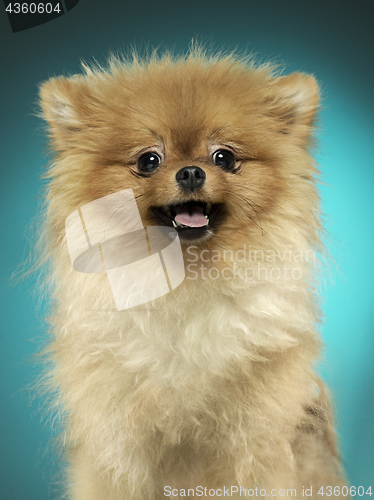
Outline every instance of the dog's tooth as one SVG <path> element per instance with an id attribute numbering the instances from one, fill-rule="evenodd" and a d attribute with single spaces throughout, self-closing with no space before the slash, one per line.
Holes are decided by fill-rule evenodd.
<path id="1" fill-rule="evenodd" d="M 177 223 L 173 220 L 172 219 L 172 223 L 175 229 L 177 227 Z"/>
<path id="2" fill-rule="evenodd" d="M 209 225 L 209 219 L 206 215 L 207 222 Z"/>

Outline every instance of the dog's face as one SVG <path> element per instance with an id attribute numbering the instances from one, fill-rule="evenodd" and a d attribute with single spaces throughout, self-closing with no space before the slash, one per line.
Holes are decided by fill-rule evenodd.
<path id="1" fill-rule="evenodd" d="M 144 225 L 164 225 L 177 229 L 182 244 L 208 246 L 227 245 L 232 246 L 250 237 L 259 237 L 274 224 L 274 219 L 291 208 L 295 213 L 305 202 L 305 195 L 292 179 L 311 179 L 313 171 L 305 149 L 318 100 L 317 85 L 312 77 L 296 74 L 285 77 L 273 77 L 266 68 L 252 69 L 228 59 L 209 62 L 192 56 L 185 61 L 174 63 L 167 59 L 133 67 L 117 65 L 111 73 L 88 71 L 86 75 L 65 79 L 54 79 L 44 85 L 41 91 L 43 112 L 51 127 L 53 146 L 60 160 L 52 170 L 51 191 L 64 207 L 56 224 L 63 224 L 65 217 L 79 206 L 111 193 L 132 187 Z"/>

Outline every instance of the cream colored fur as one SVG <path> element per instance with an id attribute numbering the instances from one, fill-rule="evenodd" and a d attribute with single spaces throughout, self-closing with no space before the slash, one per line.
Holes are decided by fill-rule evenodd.
<path id="1" fill-rule="evenodd" d="M 70 500 L 154 500 L 165 498 L 163 486 L 187 490 L 199 486 L 216 489 L 234 486 L 263 489 L 296 489 L 299 498 L 303 488 L 313 488 L 313 499 L 320 487 L 345 485 L 336 447 L 328 393 L 314 370 L 322 343 L 316 327 L 319 317 L 317 284 L 313 281 L 318 263 L 306 258 L 307 252 L 318 250 L 320 225 L 315 181 L 316 169 L 306 149 L 318 98 L 313 78 L 305 76 L 278 77 L 268 67 L 256 68 L 232 57 L 210 58 L 194 52 L 186 60 L 154 59 L 147 63 L 112 63 L 111 71 L 87 70 L 84 76 L 53 80 L 42 87 L 43 112 L 50 125 L 56 160 L 48 175 L 46 249 L 55 300 L 50 320 L 53 337 L 49 352 L 54 365 L 50 383 L 59 390 L 58 403 L 66 418 L 64 441 L 69 464 L 67 489 Z M 64 220 L 76 208 L 109 193 L 133 187 L 146 226 L 148 206 L 168 189 L 170 179 L 185 159 L 176 144 L 187 140 L 188 130 L 200 127 L 202 140 L 212 132 L 212 127 L 225 126 L 243 150 L 255 144 L 257 160 L 243 160 L 243 176 L 224 178 L 218 167 L 205 166 L 215 190 L 206 191 L 207 198 L 219 197 L 228 203 L 229 217 L 211 240 L 198 246 L 198 251 L 248 248 L 275 251 L 275 262 L 261 260 L 261 266 L 269 271 L 289 264 L 302 279 L 265 279 L 265 272 L 254 279 L 191 279 L 191 273 L 176 290 L 155 301 L 124 311 L 117 311 L 106 275 L 80 274 L 71 268 L 64 230 Z M 164 167 L 165 176 L 155 175 L 154 187 L 143 188 L 142 180 L 126 174 L 120 160 L 143 143 L 135 131 L 142 125 L 163 135 L 171 159 Z M 231 190 L 255 202 L 259 210 L 249 218 L 245 203 L 222 189 L 231 183 Z M 213 265 L 233 269 L 235 263 L 227 256 Z M 291 247 L 303 257 L 298 261 L 286 253 Z M 242 269 L 255 264 L 247 258 L 245 262 L 234 261 Z M 249 197 L 245 187 L 264 194 Z M 190 153 L 191 158 L 201 158 L 200 153 Z M 143 110 L 156 113 L 152 119 Z M 189 255 L 184 247 L 186 266 Z M 174 132 L 179 125 L 183 133 Z"/>

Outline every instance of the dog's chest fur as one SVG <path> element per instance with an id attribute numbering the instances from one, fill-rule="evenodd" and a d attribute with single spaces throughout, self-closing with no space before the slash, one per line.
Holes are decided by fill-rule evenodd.
<path id="1" fill-rule="evenodd" d="M 58 358 L 57 375 L 71 413 L 70 440 L 88 448 L 102 466 L 120 474 L 129 466 L 136 450 L 146 455 L 146 461 L 160 469 L 166 481 L 188 470 L 192 482 L 202 478 L 203 464 L 223 468 L 217 477 L 240 475 L 242 470 L 256 476 L 262 467 L 288 456 L 297 425 L 302 418 L 305 406 L 314 397 L 315 383 L 308 359 L 318 347 L 318 338 L 311 330 L 310 317 L 303 314 L 303 302 L 291 316 L 295 306 L 285 299 L 287 290 L 278 295 L 273 293 L 271 300 L 266 285 L 242 290 L 230 296 L 226 290 L 196 282 L 181 286 L 179 291 L 153 308 L 146 304 L 132 311 L 116 312 L 110 309 L 111 293 L 100 295 L 100 301 L 107 300 L 107 306 L 95 311 L 92 303 L 81 313 L 78 330 L 75 310 L 70 307 L 67 319 L 54 344 Z M 64 303 L 74 303 L 80 285 L 65 290 Z M 234 472 L 226 470 L 229 456 L 242 457 L 240 463 L 236 460 Z M 263 443 L 273 443 L 270 451 Z M 100 394 L 100 398 L 89 397 L 93 394 Z M 72 275 L 78 280 L 83 279 L 78 275 Z"/>

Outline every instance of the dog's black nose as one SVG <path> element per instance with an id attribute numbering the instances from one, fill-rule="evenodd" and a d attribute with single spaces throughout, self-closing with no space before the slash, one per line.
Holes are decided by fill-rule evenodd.
<path id="1" fill-rule="evenodd" d="M 206 177 L 205 172 L 200 167 L 194 166 L 189 166 L 183 168 L 177 172 L 176 176 L 176 180 L 182 189 L 192 191 L 192 192 L 200 187 L 204 184 Z"/>

